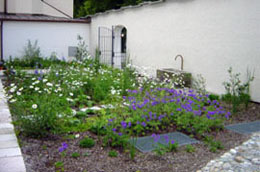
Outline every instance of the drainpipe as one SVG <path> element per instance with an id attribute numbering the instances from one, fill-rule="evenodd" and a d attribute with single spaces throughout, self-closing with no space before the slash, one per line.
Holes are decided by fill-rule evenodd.
<path id="1" fill-rule="evenodd" d="M 1 49 L 1 53 L 0 51 L 1 55 L 0 53 L 1 57 L 0 61 L 3 61 L 3 23 L 4 23 L 1 19 L 0 23 L 1 22 L 0 30 L 0 34 L 1 40 L 0 39 L 1 43 L 0 41 Z"/>
<path id="2" fill-rule="evenodd" d="M 55 10 L 61 13 L 71 19 L 72 19 L 72 17 L 64 12 L 60 10 L 52 5 L 48 3 L 43 0 L 41 0 L 42 2 Z"/>

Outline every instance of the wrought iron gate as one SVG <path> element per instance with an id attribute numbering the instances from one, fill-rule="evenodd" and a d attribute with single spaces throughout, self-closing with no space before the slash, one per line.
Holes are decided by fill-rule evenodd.
<path id="1" fill-rule="evenodd" d="M 115 33 L 115 29 L 113 26 L 111 29 L 106 27 L 99 27 L 98 32 L 98 45 L 100 57 L 100 62 L 104 64 L 110 65 L 110 66 L 118 68 L 122 68 L 124 65 L 126 58 L 126 52 L 122 52 L 121 49 L 122 48 L 117 46 L 121 46 L 121 42 L 119 43 L 118 45 L 118 41 L 121 40 L 121 34 L 117 33 Z"/>

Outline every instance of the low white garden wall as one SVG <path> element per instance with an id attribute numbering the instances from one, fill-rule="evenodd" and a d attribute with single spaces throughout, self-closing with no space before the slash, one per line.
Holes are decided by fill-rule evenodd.
<path id="1" fill-rule="evenodd" d="M 232 66 L 235 72 L 239 72 L 243 73 L 242 80 L 245 80 L 247 68 L 255 71 L 255 79 L 251 86 L 251 94 L 254 101 L 260 102 L 260 29 L 260 0 L 170 0 L 166 0 L 168 1 L 153 5 L 147 5 L 143 7 L 126 9 L 97 15 L 92 17 L 91 30 L 91 51 L 94 55 L 95 49 L 98 45 L 98 26 L 105 26 L 110 28 L 113 26 L 122 25 L 127 28 L 127 48 L 132 60 L 135 65 L 159 68 L 173 68 L 180 69 L 180 58 L 175 62 L 174 57 L 178 54 L 184 55 L 184 70 L 190 72 L 194 75 L 201 74 L 206 78 L 208 91 L 219 93 L 224 93 L 224 88 L 222 83 L 228 79 L 227 69 Z"/>
<path id="2" fill-rule="evenodd" d="M 3 55 L 4 59 L 8 59 L 10 56 L 15 57 L 21 57 L 23 53 L 24 48 L 27 44 L 29 39 L 33 44 L 35 40 L 38 40 L 38 45 L 40 48 L 41 52 L 44 57 L 48 57 L 54 52 L 57 54 L 58 58 L 62 58 L 69 59 L 68 52 L 68 46 L 77 46 L 78 44 L 77 35 L 81 35 L 86 42 L 87 45 L 89 45 L 90 37 L 89 28 L 89 24 L 79 23 L 69 23 L 47 22 L 24 22 L 8 21 L 4 21 L 3 28 Z"/>

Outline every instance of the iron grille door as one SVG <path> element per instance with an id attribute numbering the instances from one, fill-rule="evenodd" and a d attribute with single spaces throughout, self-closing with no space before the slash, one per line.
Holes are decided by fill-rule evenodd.
<path id="1" fill-rule="evenodd" d="M 113 58 L 114 56 L 113 48 L 114 40 L 113 29 L 114 28 L 110 29 L 106 27 L 99 27 L 98 32 L 98 44 L 100 56 L 100 61 L 101 63 L 113 66 L 114 64 Z"/>

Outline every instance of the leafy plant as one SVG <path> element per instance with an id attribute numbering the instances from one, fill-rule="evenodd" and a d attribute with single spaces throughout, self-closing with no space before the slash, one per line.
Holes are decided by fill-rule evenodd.
<path id="1" fill-rule="evenodd" d="M 108 154 L 109 156 L 110 157 L 117 157 L 118 155 L 117 151 L 113 150 L 111 150 L 111 152 L 110 150 Z"/>
<path id="2" fill-rule="evenodd" d="M 213 138 L 213 137 L 206 136 L 204 139 L 204 143 L 210 147 L 210 151 L 215 153 L 216 152 L 218 151 L 216 150 L 220 150 L 224 148 L 224 147 L 220 141 L 215 141 Z"/>
<path id="3" fill-rule="evenodd" d="M 250 88 L 250 84 L 254 79 L 254 77 L 252 73 L 248 70 L 247 71 L 247 79 L 245 83 L 242 83 L 242 82 L 239 77 L 240 77 L 240 73 L 235 73 L 234 75 L 232 68 L 230 67 L 228 71 L 229 75 L 230 78 L 228 82 L 224 82 L 223 84 L 226 90 L 226 94 L 223 96 L 223 100 L 224 100 L 228 101 L 232 103 L 232 110 L 234 113 L 237 112 L 238 108 L 241 103 L 244 103 L 246 108 L 248 107 L 248 104 L 250 100 L 250 94 L 249 90 Z"/>
<path id="4" fill-rule="evenodd" d="M 76 152 L 73 152 L 71 155 L 71 157 L 76 158 L 80 157 L 80 153 Z"/>
<path id="5" fill-rule="evenodd" d="M 55 167 L 57 172 L 64 172 L 64 163 L 62 161 L 58 161 L 56 162 L 55 163 Z"/>
<path id="6" fill-rule="evenodd" d="M 209 98 L 211 101 L 215 100 L 219 100 L 220 98 L 220 96 L 215 94 L 211 94 L 210 93 Z"/>
<path id="7" fill-rule="evenodd" d="M 92 138 L 86 137 L 79 142 L 79 146 L 83 148 L 90 148 L 94 147 L 95 143 L 95 142 Z"/>
<path id="8" fill-rule="evenodd" d="M 83 39 L 79 34 L 77 38 L 79 42 L 78 43 L 76 54 L 76 56 L 75 56 L 78 61 L 84 61 L 82 60 L 86 59 L 90 58 L 90 56 L 87 50 L 87 45 Z"/>
<path id="9" fill-rule="evenodd" d="M 40 50 L 40 46 L 39 48 L 37 39 L 33 44 L 30 40 L 28 40 L 26 48 L 25 46 L 24 49 L 23 58 L 27 60 L 31 60 L 35 58 L 39 58 L 41 57 Z"/>
<path id="10" fill-rule="evenodd" d="M 185 150 L 187 151 L 185 152 L 191 153 L 195 152 L 195 147 L 194 147 L 191 145 L 186 145 Z"/>

